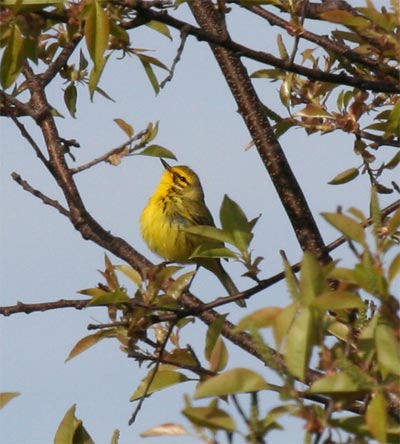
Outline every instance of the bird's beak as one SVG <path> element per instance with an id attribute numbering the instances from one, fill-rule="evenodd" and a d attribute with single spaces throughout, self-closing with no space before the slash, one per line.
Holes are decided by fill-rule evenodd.
<path id="1" fill-rule="evenodd" d="M 160 160 L 162 164 L 166 170 L 171 170 L 171 166 L 162 158 L 160 158 Z"/>

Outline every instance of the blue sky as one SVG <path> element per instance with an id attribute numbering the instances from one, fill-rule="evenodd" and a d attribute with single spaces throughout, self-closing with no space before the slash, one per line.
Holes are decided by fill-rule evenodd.
<path id="1" fill-rule="evenodd" d="M 50 101 L 66 118 L 57 120 L 62 138 L 76 138 L 82 147 L 75 151 L 78 164 L 84 163 L 123 143 L 126 137 L 113 121 L 117 117 L 125 119 L 139 132 L 150 122 L 160 121 L 160 130 L 156 142 L 171 149 L 182 163 L 193 167 L 202 179 L 208 205 L 218 221 L 219 206 L 225 193 L 240 204 L 250 219 L 260 214 L 253 243 L 254 254 L 263 256 L 261 277 L 269 277 L 282 269 L 279 250 L 285 250 L 291 262 L 299 261 L 301 253 L 276 193 L 255 149 L 246 150 L 250 137 L 238 113 L 233 99 L 206 44 L 189 39 L 173 81 L 156 97 L 138 61 L 134 59 L 112 60 L 100 85 L 114 98 L 115 104 L 98 95 L 92 104 L 84 87 L 79 89 L 77 120 L 70 118 L 62 102 L 62 85 L 59 80 L 49 90 Z M 0 414 L 0 437 L 3 443 L 51 444 L 59 422 L 72 404 L 77 403 L 77 414 L 97 444 L 109 443 L 114 429 L 121 429 L 120 442 L 194 443 L 198 440 L 139 439 L 139 434 L 148 428 L 164 422 L 186 422 L 178 413 L 183 406 L 182 393 L 192 393 L 194 386 L 189 384 L 159 393 L 146 401 L 136 424 L 128 428 L 127 423 L 134 407 L 128 400 L 147 371 L 120 352 L 116 340 L 105 341 L 68 363 L 63 363 L 74 344 L 89 332 L 85 329 L 88 323 L 107 321 L 106 311 L 102 309 L 73 310 L 67 309 L 45 313 L 19 314 L 0 319 L 1 338 L 0 391 L 19 391 L 22 395 L 10 403 Z M 55 184 L 11 122 L 1 119 L 1 158 L 0 195 L 2 212 L 0 232 L 1 250 L 0 288 L 2 305 L 12 305 L 19 301 L 28 303 L 78 298 L 76 291 L 96 285 L 102 279 L 97 270 L 104 268 L 104 250 L 82 239 L 66 218 L 21 189 L 9 176 L 15 170 L 33 186 L 53 198 L 63 200 Z M 320 211 L 334 211 L 339 204 L 345 207 L 356 206 L 368 213 L 368 179 L 364 176 L 345 186 L 333 187 L 326 183 L 339 172 L 361 162 L 352 152 L 352 138 L 341 134 L 308 137 L 300 130 L 293 130 L 280 139 L 286 154 L 314 213 L 326 242 L 333 240 L 337 235 L 319 216 Z M 162 167 L 157 159 L 138 156 L 127 159 L 118 167 L 102 164 L 77 176 L 76 180 L 88 209 L 98 222 L 114 234 L 122 237 L 154 262 L 160 260 L 149 251 L 141 238 L 138 221 L 142 210 L 158 182 Z M 247 45 L 255 40 L 269 52 L 277 53 L 275 37 L 261 20 L 246 22 L 236 14 L 231 15 L 235 38 Z M 139 29 L 132 34 L 132 46 L 139 48 L 157 48 L 155 55 L 170 66 L 180 39 L 175 32 L 173 43 L 149 29 Z M 286 286 L 282 283 L 257 295 L 250 301 L 247 313 L 265 305 L 288 305 L 289 298 Z M 200 271 L 192 287 L 194 293 L 206 299 L 225 294 L 219 282 L 206 271 Z M 257 80 L 256 85 L 261 97 L 270 107 L 279 106 L 278 84 Z M 269 443 L 295 442 L 302 431 L 302 423 L 289 421 L 287 431 L 273 433 Z M 253 366 L 269 380 L 275 377 L 260 364 L 254 364 L 245 354 L 230 347 L 232 359 L 230 366 Z M 190 342 L 201 353 L 205 328 L 199 321 L 188 329 L 182 343 Z M 252 282 L 239 276 L 245 271 L 237 263 L 226 266 L 241 290 Z M 234 306 L 230 308 L 232 321 L 238 320 L 244 313 Z M 44 144 L 38 131 L 26 122 L 39 144 Z M 342 248 L 334 254 L 338 259 L 348 253 Z M 265 399 L 268 408 L 273 407 L 273 395 Z M 259 66 L 249 62 L 249 72 Z M 113 263 L 122 263 L 119 259 L 110 256 Z M 185 5 L 180 13 L 187 18 Z"/>

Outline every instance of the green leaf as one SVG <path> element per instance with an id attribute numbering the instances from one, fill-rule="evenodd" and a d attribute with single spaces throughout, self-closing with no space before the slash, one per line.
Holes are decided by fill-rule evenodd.
<path id="1" fill-rule="evenodd" d="M 150 63 L 140 59 L 146 74 L 155 93 L 157 95 L 160 89 L 160 86 L 158 80 Z"/>
<path id="2" fill-rule="evenodd" d="M 255 222 L 251 224 L 248 220 L 245 214 L 239 205 L 226 195 L 225 194 L 220 211 L 220 219 L 223 230 L 231 234 L 234 244 L 239 250 L 243 251 L 247 250 L 248 247 L 252 238 L 251 231 Z"/>
<path id="3" fill-rule="evenodd" d="M 272 327 L 274 325 L 277 315 L 282 311 L 282 307 L 266 307 L 258 310 L 246 316 L 240 320 L 235 329 L 235 332 L 264 328 Z"/>
<path id="4" fill-rule="evenodd" d="M 112 292 L 106 292 L 105 294 L 101 294 L 97 296 L 95 296 L 88 302 L 87 306 L 107 305 L 112 304 L 125 303 L 129 303 L 130 299 L 125 290 L 121 289 Z"/>
<path id="5" fill-rule="evenodd" d="M 177 371 L 171 370 L 172 366 L 161 366 L 154 377 L 149 387 L 148 386 L 155 370 L 151 370 L 148 374 L 143 380 L 135 392 L 130 399 L 130 401 L 134 401 L 139 399 L 143 397 L 172 386 L 178 384 L 188 381 L 189 379 L 187 376 Z"/>
<path id="6" fill-rule="evenodd" d="M 78 293 L 90 296 L 91 297 L 96 297 L 109 294 L 109 292 L 99 288 L 88 288 L 90 289 L 85 289 L 78 291 Z"/>
<path id="7" fill-rule="evenodd" d="M 105 329 L 83 338 L 78 341 L 73 348 L 66 359 L 65 362 L 69 361 L 93 346 L 103 339 L 116 336 L 117 329 L 113 329 Z"/>
<path id="8" fill-rule="evenodd" d="M 115 118 L 114 121 L 125 133 L 130 139 L 134 135 L 134 131 L 133 126 L 126 122 L 124 119 L 120 118 Z"/>
<path id="9" fill-rule="evenodd" d="M 300 284 L 301 293 L 300 296 L 300 300 L 303 305 L 309 305 L 324 289 L 324 278 L 323 274 L 322 267 L 317 260 L 310 252 L 306 251 L 304 255 L 303 260 L 301 265 Z"/>
<path id="10" fill-rule="evenodd" d="M 64 101 L 70 114 L 73 118 L 76 118 L 76 113 L 77 107 L 76 109 L 77 95 L 77 89 L 74 83 L 70 83 L 67 87 L 64 92 Z"/>
<path id="11" fill-rule="evenodd" d="M 162 287 L 164 283 L 168 281 L 172 276 L 183 268 L 182 266 L 177 266 L 174 265 L 170 266 L 166 266 L 160 269 L 150 283 L 150 285 L 155 292 L 156 292 Z"/>
<path id="12" fill-rule="evenodd" d="M 125 274 L 128 278 L 138 286 L 141 286 L 143 282 L 142 278 L 140 274 L 140 273 L 130 266 L 125 264 L 120 264 L 122 265 L 118 265 L 114 266 L 114 269 L 118 270 Z"/>
<path id="13" fill-rule="evenodd" d="M 389 119 L 387 125 L 385 133 L 389 133 L 394 134 L 398 136 L 400 132 L 400 99 L 397 99 L 396 103 L 391 111 Z"/>
<path id="14" fill-rule="evenodd" d="M 297 311 L 299 307 L 299 303 L 293 303 L 288 306 L 284 308 L 277 314 L 273 327 L 274 336 L 277 344 L 278 348 L 280 348 L 285 339 L 289 329 L 291 326 Z"/>
<path id="15" fill-rule="evenodd" d="M 229 354 L 226 346 L 221 336 L 219 336 L 213 348 L 209 359 L 210 365 L 209 370 L 216 372 L 222 371 L 226 366 L 229 360 Z"/>
<path id="16" fill-rule="evenodd" d="M 280 55 L 280 58 L 283 60 L 287 60 L 289 59 L 289 55 L 283 41 L 283 38 L 281 34 L 278 34 L 277 38 L 277 42 Z"/>
<path id="17" fill-rule="evenodd" d="M 343 214 L 337 213 L 321 213 L 324 218 L 328 222 L 336 228 L 345 236 L 351 240 L 353 240 L 363 245 L 367 244 L 364 230 L 362 226 L 352 218 Z"/>
<path id="18" fill-rule="evenodd" d="M 388 373 L 395 375 L 400 376 L 400 349 L 399 342 L 396 336 L 394 329 L 390 326 L 379 321 L 375 331 L 375 342 L 377 353 L 378 362 L 384 377 Z"/>
<path id="19" fill-rule="evenodd" d="M 379 235 L 382 224 L 381 216 L 381 212 L 379 202 L 376 188 L 374 185 L 371 189 L 371 194 L 370 209 L 371 215 L 373 222 L 374 233 L 377 237 Z"/>
<path id="20" fill-rule="evenodd" d="M 195 249 L 189 259 L 204 258 L 230 258 L 234 259 L 237 258 L 237 254 L 231 250 L 225 247 L 211 248 L 207 244 L 203 245 L 200 245 Z"/>
<path id="21" fill-rule="evenodd" d="M 209 428 L 213 430 L 226 430 L 232 432 L 236 430 L 236 425 L 234 421 L 229 414 L 215 406 L 212 405 L 207 407 L 189 407 L 185 408 L 182 412 L 190 421 L 196 425 Z"/>
<path id="22" fill-rule="evenodd" d="M 89 53 L 94 63 L 96 69 L 103 68 L 104 66 L 104 55 L 106 48 L 107 50 L 109 35 L 109 29 L 110 29 L 108 16 L 104 10 L 100 1 L 92 0 L 88 5 L 86 21 L 85 22 L 85 38 Z"/>
<path id="23" fill-rule="evenodd" d="M 233 231 L 239 229 L 245 230 L 248 226 L 248 220 L 245 214 L 238 204 L 226 195 L 225 195 L 221 206 L 220 213 L 220 218 L 221 224 L 223 229 L 227 231 Z"/>
<path id="24" fill-rule="evenodd" d="M 169 285 L 167 290 L 166 295 L 170 297 L 176 301 L 179 300 L 183 292 L 187 290 L 192 281 L 196 271 L 192 271 L 185 273 L 174 280 L 171 285 Z"/>
<path id="25" fill-rule="evenodd" d="M 64 417 L 59 426 L 54 439 L 54 444 L 94 444 L 94 442 L 84 427 L 82 421 L 75 416 L 76 405 L 73 405 L 67 412 Z"/>
<path id="26" fill-rule="evenodd" d="M 350 433 L 352 433 L 359 437 L 369 435 L 369 433 L 365 421 L 364 416 L 349 416 L 351 417 L 336 418 L 338 419 L 330 418 L 330 422 L 333 426 L 338 427 Z"/>
<path id="27" fill-rule="evenodd" d="M 287 73 L 281 83 L 281 88 L 280 86 L 279 93 L 280 99 L 283 105 L 289 110 L 290 108 L 291 98 L 292 92 L 293 74 L 291 73 Z"/>
<path id="28" fill-rule="evenodd" d="M 295 318 L 290 326 L 286 337 L 286 341 L 284 351 L 284 357 L 288 368 L 292 375 L 304 381 L 306 375 L 313 345 L 314 345 L 314 339 L 318 326 L 312 309 L 307 307 L 301 307 L 296 314 Z"/>
<path id="29" fill-rule="evenodd" d="M 277 69 L 262 69 L 256 71 L 252 73 L 250 77 L 253 78 L 266 78 L 275 80 L 282 79 L 285 77 L 285 73 L 283 70 Z"/>
<path id="30" fill-rule="evenodd" d="M 231 234 L 221 229 L 212 226 L 206 225 L 197 225 L 190 227 L 182 228 L 182 231 L 211 240 L 220 242 L 233 244 L 233 240 Z"/>
<path id="31" fill-rule="evenodd" d="M 159 145 L 154 144 L 147 147 L 142 151 L 140 151 L 139 155 L 149 156 L 154 157 L 159 157 L 177 160 L 177 159 L 173 152 L 164 147 Z"/>
<path id="32" fill-rule="evenodd" d="M 20 396 L 20 393 L 18 392 L 3 392 L 1 393 L 0 394 L 0 409 L 1 409 L 13 399 L 16 397 Z"/>
<path id="33" fill-rule="evenodd" d="M 300 292 L 300 287 L 299 282 L 295 274 L 292 269 L 290 264 L 286 258 L 287 257 L 283 257 L 286 283 L 288 287 L 289 293 L 293 301 L 297 301 L 300 300 L 301 293 Z"/>
<path id="34" fill-rule="evenodd" d="M 368 28 L 371 24 L 370 20 L 354 14 L 348 11 L 342 10 L 334 10 L 321 13 L 320 16 L 322 19 L 347 26 L 351 28 L 363 29 Z"/>
<path id="35" fill-rule="evenodd" d="M 382 274 L 383 272 L 382 268 L 377 264 L 373 256 L 369 251 L 365 251 L 362 255 L 362 262 L 355 265 L 354 276 L 358 285 L 376 297 L 386 297 L 388 294 L 388 283 L 384 275 Z"/>
<path id="36" fill-rule="evenodd" d="M 398 276 L 400 275 L 400 252 L 393 260 L 390 265 L 389 268 L 388 273 L 388 277 L 389 283 L 393 283 L 397 277 Z"/>
<path id="37" fill-rule="evenodd" d="M 363 308 L 365 305 L 363 301 L 360 296 L 355 293 L 350 292 L 346 291 L 338 291 L 325 292 L 319 296 L 313 301 L 312 305 L 317 308 L 324 310 L 324 311 L 331 310 L 336 311 L 334 310 L 357 308 Z"/>
<path id="38" fill-rule="evenodd" d="M 204 351 L 205 357 L 210 363 L 212 352 L 215 346 L 220 335 L 227 315 L 221 315 L 215 319 L 209 326 L 207 330 L 205 350 Z"/>
<path id="39" fill-rule="evenodd" d="M 359 209 L 354 207 L 350 207 L 348 210 L 348 212 L 358 219 L 360 222 L 364 222 L 367 219 L 364 213 Z"/>
<path id="40" fill-rule="evenodd" d="M 106 63 L 108 59 L 108 57 L 104 57 L 104 58 L 94 65 L 94 66 L 90 73 L 89 78 L 89 91 L 91 100 L 93 100 L 94 93 L 97 92 L 102 93 L 102 89 L 98 88 L 98 84 L 100 80 L 102 74 Z"/>
<path id="41" fill-rule="evenodd" d="M 354 179 L 355 178 L 359 175 L 359 171 L 358 168 L 353 167 L 353 168 L 348 169 L 338 174 L 332 179 L 328 182 L 328 184 L 335 185 L 347 183 Z"/>
<path id="42" fill-rule="evenodd" d="M 154 57 L 149 56 L 141 53 L 136 53 L 137 57 L 143 62 L 141 63 L 145 63 L 156 66 L 167 71 L 169 71 L 168 67 L 158 59 Z"/>
<path id="43" fill-rule="evenodd" d="M 11 29 L 8 39 L 8 43 L 1 60 L 0 73 L 1 83 L 4 89 L 9 88 L 15 82 L 21 71 L 24 59 L 23 49 L 24 41 L 21 31 L 18 25 L 14 24 Z"/>
<path id="44" fill-rule="evenodd" d="M 392 158 L 392 159 L 387 162 L 384 166 L 387 169 L 391 169 L 389 170 L 395 169 L 400 162 L 400 151 L 398 151 Z"/>
<path id="45" fill-rule="evenodd" d="M 153 20 L 152 20 L 145 23 L 146 25 L 147 26 L 156 31 L 160 33 L 168 38 L 172 41 L 172 36 L 169 29 L 167 25 L 161 22 Z"/>
<path id="46" fill-rule="evenodd" d="M 386 398 L 382 392 L 378 392 L 372 399 L 369 403 L 367 409 L 365 417 L 368 428 L 372 436 L 380 442 L 385 443 L 387 442 L 387 424 L 388 420 L 387 411 L 388 405 Z"/>
<path id="47" fill-rule="evenodd" d="M 345 373 L 341 372 L 333 375 L 325 376 L 312 383 L 312 384 L 309 390 L 310 393 L 314 393 L 330 395 L 337 395 L 361 393 L 367 391 L 365 387 L 362 388 L 355 380 Z"/>
<path id="48" fill-rule="evenodd" d="M 208 379 L 199 385 L 194 396 L 195 399 L 216 396 L 224 396 L 242 393 L 254 392 L 268 389 L 269 385 L 259 374 L 249 369 L 243 368 L 235 368 L 237 369 L 230 370 Z"/>
<path id="49" fill-rule="evenodd" d="M 327 118 L 334 119 L 334 116 L 328 112 L 321 106 L 314 104 L 310 104 L 306 106 L 306 107 L 299 111 L 294 114 L 295 117 L 304 117 L 323 118 Z"/>

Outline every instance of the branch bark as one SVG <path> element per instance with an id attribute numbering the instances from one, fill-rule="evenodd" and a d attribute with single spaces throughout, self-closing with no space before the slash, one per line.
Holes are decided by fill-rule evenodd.
<path id="1" fill-rule="evenodd" d="M 284 60 L 262 51 L 255 50 L 240 44 L 220 34 L 209 32 L 208 28 L 196 27 L 173 17 L 166 12 L 161 12 L 150 10 L 140 11 L 146 21 L 153 20 L 159 21 L 179 30 L 186 29 L 188 34 L 195 36 L 199 40 L 228 49 L 238 57 L 244 57 L 290 72 L 304 76 L 311 80 L 350 86 L 363 90 L 368 90 L 376 92 L 391 93 L 400 93 L 400 84 L 395 80 L 391 81 L 387 80 L 381 81 L 369 80 L 359 77 L 349 76 L 343 72 L 336 74 L 306 67 L 293 63 L 289 60 Z M 129 24 L 125 26 L 130 29 Z"/>
<path id="2" fill-rule="evenodd" d="M 309 251 L 325 264 L 331 260 L 319 231 L 300 186 L 292 171 L 284 153 L 265 114 L 262 103 L 259 99 L 246 70 L 237 53 L 229 48 L 212 43 L 211 48 L 235 100 L 239 110 L 257 148 L 260 156 L 270 176 L 295 232 L 301 248 Z M 217 36 L 225 41 L 230 41 L 230 37 L 221 14 L 214 7 L 212 1 L 192 0 L 189 5 L 200 27 L 212 36 Z"/>

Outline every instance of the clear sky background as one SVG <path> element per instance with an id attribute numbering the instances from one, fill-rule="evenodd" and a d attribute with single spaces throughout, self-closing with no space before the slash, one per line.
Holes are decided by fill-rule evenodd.
<path id="1" fill-rule="evenodd" d="M 62 101 L 62 83 L 58 81 L 48 89 L 50 101 L 66 118 L 57 120 L 62 138 L 79 140 L 81 148 L 74 152 L 78 166 L 125 142 L 126 137 L 112 120 L 119 117 L 134 125 L 136 132 L 144 129 L 149 122 L 160 121 L 160 131 L 156 142 L 169 148 L 177 155 L 179 162 L 193 167 L 202 179 L 208 205 L 218 221 L 219 206 L 225 193 L 240 204 L 250 219 L 262 213 L 256 227 L 253 243 L 254 254 L 263 256 L 261 277 L 268 277 L 282 270 L 279 250 L 284 249 L 293 264 L 301 258 L 301 253 L 285 213 L 255 148 L 246 150 L 250 137 L 208 46 L 189 37 L 173 81 L 156 97 L 138 61 L 134 58 L 110 62 L 100 86 L 116 101 L 112 103 L 97 94 L 92 104 L 84 87 L 79 88 L 77 119 L 71 119 Z M 75 343 L 89 332 L 85 329 L 88 323 L 107 321 L 106 309 L 93 308 L 80 311 L 69 309 L 0 318 L 0 391 L 19 391 L 21 395 L 0 412 L 0 441 L 9 444 L 46 444 L 52 442 L 59 423 L 72 404 L 77 403 L 77 414 L 97 444 L 109 443 L 114 429 L 121 430 L 120 443 L 196 443 L 195 439 L 140 438 L 139 434 L 150 427 L 167 422 L 188 423 L 178 414 L 183 406 L 182 394 L 194 391 L 191 382 L 156 394 L 146 401 L 135 425 L 128 427 L 127 423 L 135 406 L 128 400 L 147 371 L 121 353 L 115 340 L 104 341 L 68 363 L 63 363 Z M 64 201 L 55 184 L 11 122 L 1 119 L 1 165 L 0 188 L 1 210 L 1 268 L 0 283 L 1 305 L 13 305 L 18 301 L 29 303 L 79 298 L 78 290 L 96 286 L 102 279 L 97 270 L 104 268 L 104 250 L 82 239 L 66 218 L 21 189 L 9 176 L 15 170 L 33 186 L 52 198 Z M 334 211 L 340 203 L 344 208 L 356 206 L 368 214 L 368 178 L 363 176 L 347 185 L 333 187 L 326 183 L 338 173 L 361 162 L 353 153 L 351 137 L 339 133 L 309 136 L 299 129 L 290 131 L 280 141 L 313 211 L 326 242 L 333 241 L 338 234 L 319 217 L 320 211 Z M 149 252 L 140 235 L 139 217 L 163 170 L 157 158 L 137 156 L 126 159 L 117 167 L 101 164 L 78 175 L 76 179 L 88 210 L 103 227 L 126 240 L 154 262 L 161 260 Z M 245 13 L 232 12 L 229 16 L 235 40 L 277 54 L 276 30 L 269 28 L 268 24 Z M 173 31 L 174 43 L 146 28 L 132 32 L 132 47 L 157 49 L 154 55 L 170 66 L 179 42 L 179 35 Z M 253 296 L 246 311 L 229 305 L 232 320 L 237 322 L 243 315 L 266 305 L 286 306 L 290 301 L 285 283 Z M 200 297 L 209 300 L 225 293 L 218 281 L 206 271 L 200 271 L 191 290 Z M 268 441 L 272 444 L 298 442 L 303 433 L 302 424 L 298 420 L 281 422 L 288 427 L 285 432 L 274 432 Z M 241 352 L 231 347 L 232 356 L 230 366 L 253 366 L 271 382 L 278 382 L 273 374 Z M 278 106 L 278 84 L 256 79 L 256 87 L 265 103 L 272 108 Z M 205 327 L 198 321 L 185 331 L 182 344 L 189 343 L 201 353 Z M 242 290 L 253 284 L 240 276 L 244 271 L 237 263 L 226 268 Z M 24 119 L 39 145 L 44 145 L 37 130 Z M 268 393 L 265 398 L 265 410 L 274 407 L 275 398 Z M 335 257 L 346 259 L 346 248 L 335 251 Z M 188 19 L 187 7 L 183 6 L 178 15 Z M 261 67 L 255 63 L 246 63 L 250 72 Z M 375 1 L 376 6 L 389 5 L 389 1 Z M 389 197 L 382 200 L 383 206 L 393 200 Z M 119 259 L 110 256 L 114 264 L 122 263 Z"/>

